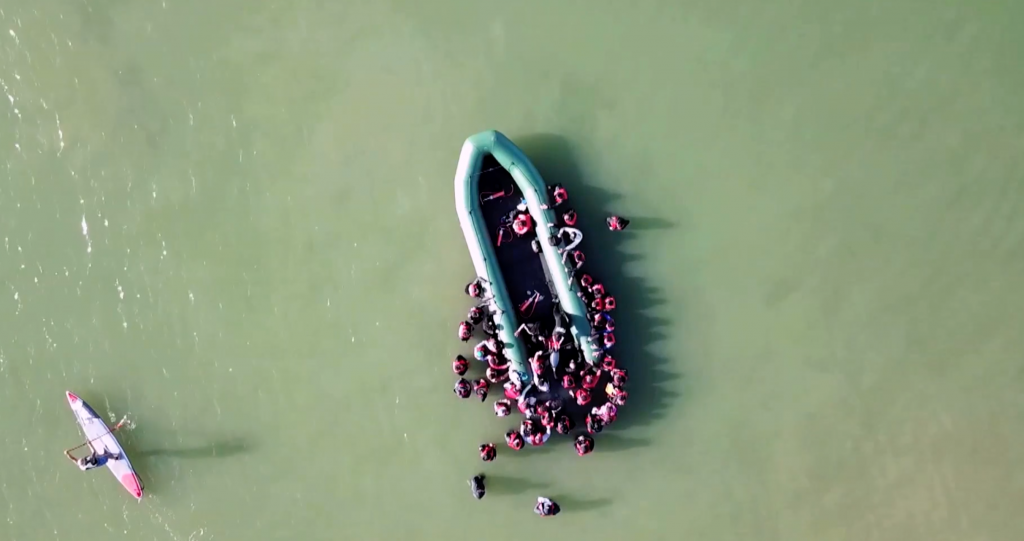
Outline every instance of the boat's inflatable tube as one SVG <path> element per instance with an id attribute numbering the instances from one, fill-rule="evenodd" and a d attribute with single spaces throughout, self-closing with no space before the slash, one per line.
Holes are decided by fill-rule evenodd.
<path id="1" fill-rule="evenodd" d="M 484 156 L 490 154 L 510 173 L 524 196 L 542 248 L 542 255 L 561 307 L 569 321 L 569 331 L 583 353 L 587 362 L 593 364 L 597 362 L 597 354 L 591 339 L 591 329 L 584 303 L 574 292 L 557 246 L 551 246 L 546 239 L 557 234 L 555 213 L 550 207 L 545 181 L 522 151 L 498 131 L 485 131 L 469 137 L 463 145 L 455 177 L 456 208 L 476 273 L 485 283 L 499 338 L 503 341 L 509 361 L 525 385 L 531 380 L 524 344 L 513 334 L 518 327 L 514 303 L 510 301 L 501 271 L 498 266 L 493 243 L 487 230 L 480 206 L 478 178 Z"/>

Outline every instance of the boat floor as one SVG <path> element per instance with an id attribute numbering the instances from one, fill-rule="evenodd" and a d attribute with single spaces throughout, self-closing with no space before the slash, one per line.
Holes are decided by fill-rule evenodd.
<path id="1" fill-rule="evenodd" d="M 509 296 L 516 309 L 516 318 L 521 323 L 539 323 L 547 333 L 554 328 L 554 294 L 542 256 L 532 251 L 531 242 L 537 235 L 531 234 L 521 237 L 515 236 L 510 226 L 503 222 L 506 217 L 512 215 L 523 196 L 511 174 L 489 154 L 483 159 L 481 172 L 478 179 L 482 202 L 481 209 L 491 241 L 494 245 L 497 261 L 507 288 Z M 519 308 L 532 296 L 535 291 L 543 296 L 533 307 L 524 311 Z M 502 192 L 507 195 L 485 200 L 488 196 Z"/>

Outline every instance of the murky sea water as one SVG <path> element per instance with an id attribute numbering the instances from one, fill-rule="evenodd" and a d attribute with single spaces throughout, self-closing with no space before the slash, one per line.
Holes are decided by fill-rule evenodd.
<path id="1" fill-rule="evenodd" d="M 1024 76 L 1019 2 L 709 2 L 421 2 L 0 0 L 0 446 L 0 540 L 521 539 L 539 535 L 598 539 L 919 540 L 1015 540 L 1024 536 L 1015 503 L 1024 496 L 1017 451 L 1024 443 L 1020 309 L 1024 300 Z M 462 140 L 483 129 L 501 129 L 527 152 L 549 182 L 565 183 L 587 234 L 588 262 L 618 299 L 618 355 L 631 370 L 630 404 L 584 460 L 560 440 L 483 465 L 475 455 L 478 443 L 499 440 L 507 426 L 484 405 L 459 402 L 451 393 L 450 357 L 461 351 L 454 329 L 469 303 L 461 291 L 472 270 L 453 207 L 452 180 Z M 81 442 L 62 393 L 75 390 L 112 422 L 127 414 L 134 424 L 120 436 L 148 489 L 138 505 L 103 471 L 81 474 L 60 452 Z M 529 511 L 540 493 L 559 500 L 563 514 L 541 521 Z M 482 470 L 488 474 L 488 497 L 473 501 L 465 480 Z M 599 230 L 609 211 L 635 220 L 622 235 Z"/>

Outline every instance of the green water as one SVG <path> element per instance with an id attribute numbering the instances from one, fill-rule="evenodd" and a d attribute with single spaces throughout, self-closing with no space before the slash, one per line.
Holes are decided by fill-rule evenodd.
<path id="1" fill-rule="evenodd" d="M 1018 509 L 1024 490 L 1017 463 L 1024 443 L 1020 308 L 1024 303 L 1024 83 L 1020 1 L 707 1 L 396 1 L 0 0 L 0 392 L 0 540 L 528 539 L 536 535 L 601 539 L 808 540 L 1017 540 L 1024 535 Z M 589 237 L 588 260 L 619 299 L 619 357 L 633 372 L 630 403 L 590 456 L 579 460 L 563 440 L 484 465 L 475 457 L 478 443 L 499 439 L 507 426 L 484 405 L 458 402 L 451 392 L 450 357 L 460 351 L 454 326 L 469 305 L 460 290 L 473 272 L 454 212 L 452 178 L 463 138 L 494 127 L 527 150 L 547 180 L 566 182 Z M 121 436 L 149 492 L 138 505 L 103 471 L 81 474 L 60 453 L 80 441 L 62 392 L 74 389 L 112 421 L 127 413 L 135 426 Z M 614 237 L 596 227 L 611 210 L 635 219 L 632 229 Z M 529 511 L 539 493 L 557 498 L 564 514 L 541 521 Z M 473 501 L 465 480 L 482 470 L 490 476 L 488 497 Z"/>

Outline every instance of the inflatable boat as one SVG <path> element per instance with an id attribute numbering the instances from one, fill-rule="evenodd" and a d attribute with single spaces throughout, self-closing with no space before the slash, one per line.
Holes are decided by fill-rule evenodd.
<path id="1" fill-rule="evenodd" d="M 532 379 L 523 335 L 515 336 L 520 324 L 536 322 L 551 330 L 557 326 L 564 328 L 588 363 L 595 364 L 600 354 L 591 342 L 591 328 L 585 304 L 576 293 L 577 287 L 564 264 L 561 243 L 555 241 L 559 235 L 558 221 L 544 180 L 522 151 L 505 136 L 497 131 L 486 131 L 469 137 L 463 145 L 454 181 L 456 208 L 476 274 L 485 291 L 483 299 L 515 376 L 526 384 Z M 522 218 L 525 212 L 532 219 L 511 223 L 512 214 Z M 533 231 L 522 231 L 527 226 Z"/>

